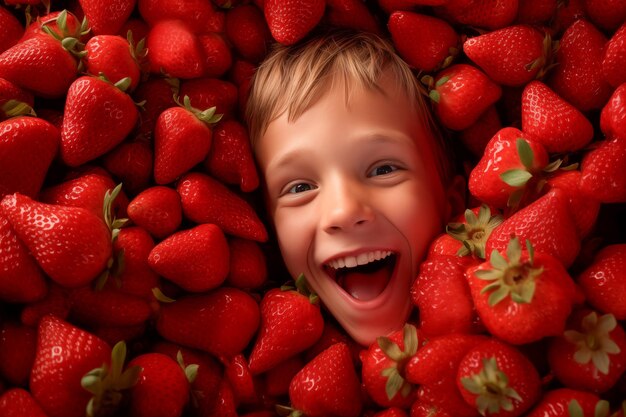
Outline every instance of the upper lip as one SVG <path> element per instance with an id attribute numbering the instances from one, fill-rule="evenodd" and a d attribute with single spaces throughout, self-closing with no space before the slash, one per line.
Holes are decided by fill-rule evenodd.
<path id="1" fill-rule="evenodd" d="M 354 267 L 358 265 L 363 265 L 376 260 L 382 259 L 390 255 L 395 253 L 395 251 L 377 248 L 375 249 L 364 249 L 336 255 L 323 262 L 323 265 L 330 268 L 337 269 L 345 267 Z"/>

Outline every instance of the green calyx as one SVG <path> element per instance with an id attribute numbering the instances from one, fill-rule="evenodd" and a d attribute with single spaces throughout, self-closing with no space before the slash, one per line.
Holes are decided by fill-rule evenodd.
<path id="1" fill-rule="evenodd" d="M 581 323 L 582 331 L 568 330 L 564 332 L 565 339 L 577 346 L 577 350 L 574 356 L 574 360 L 578 363 L 583 365 L 592 362 L 596 370 L 604 374 L 608 374 L 610 365 L 610 354 L 617 354 L 621 351 L 617 344 L 611 338 L 609 333 L 617 327 L 617 322 L 613 314 L 608 314 L 598 317 L 597 312 L 591 312 L 583 318 Z"/>
<path id="2" fill-rule="evenodd" d="M 524 189 L 533 176 L 533 170 L 534 154 L 528 142 L 522 138 L 517 138 L 516 142 L 516 146 L 519 158 L 523 166 L 523 169 L 519 168 L 508 170 L 500 174 L 500 178 L 508 185 L 516 189 L 509 197 L 506 206 L 514 208 L 518 206 L 524 193 Z"/>
<path id="3" fill-rule="evenodd" d="M 192 364 L 186 365 L 183 358 L 182 352 L 178 349 L 176 358 L 179 365 L 185 374 L 186 378 L 191 385 L 197 377 L 198 370 L 199 366 L 198 364 Z"/>
<path id="4" fill-rule="evenodd" d="M 519 241 L 518 237 L 513 237 L 508 245 L 506 253 L 507 257 L 506 260 L 498 251 L 493 250 L 490 257 L 490 262 L 493 269 L 477 270 L 474 275 L 479 279 L 492 282 L 482 289 L 481 294 L 490 292 L 488 302 L 490 306 L 494 306 L 503 300 L 509 295 L 514 302 L 521 303 L 530 303 L 534 295 L 536 285 L 535 279 L 543 273 L 543 267 L 533 268 L 534 256 L 534 251 L 529 241 L 526 241 L 527 250 L 529 255 L 527 260 L 521 261 L 522 250 Z"/>
<path id="5" fill-rule="evenodd" d="M 466 377 L 461 378 L 461 382 L 464 388 L 471 393 L 476 395 L 476 407 L 481 415 L 498 413 L 500 410 L 511 411 L 514 409 L 513 400 L 522 402 L 522 399 L 517 392 L 513 388 L 509 386 L 509 380 L 506 374 L 500 370 L 495 357 L 481 359 L 483 366 L 479 373 Z"/>
<path id="6" fill-rule="evenodd" d="M 73 32 L 69 30 L 67 22 L 68 12 L 67 10 L 62 10 L 54 21 L 44 22 L 41 26 L 42 30 L 49 35 L 61 42 L 64 49 L 65 49 L 78 59 L 82 58 L 86 55 L 86 51 L 84 51 L 85 44 L 80 41 L 80 39 L 89 33 L 90 29 L 86 18 L 82 20 L 80 27 Z M 52 29 L 49 25 L 52 22 L 56 22 L 58 32 Z"/>
<path id="7" fill-rule="evenodd" d="M 6 118 L 8 118 L 27 115 L 36 117 L 37 116 L 34 109 L 26 103 L 14 99 L 10 99 L 3 104 L 0 109 L 4 113 Z"/>
<path id="8" fill-rule="evenodd" d="M 610 405 L 608 401 L 604 400 L 599 400 L 596 404 L 594 411 L 594 417 L 608 417 L 610 412 Z M 578 401 L 575 398 L 568 403 L 568 413 L 569 417 L 585 417 L 584 412 Z"/>
<path id="9" fill-rule="evenodd" d="M 210 127 L 220 121 L 223 116 L 222 114 L 215 114 L 216 108 L 215 106 L 209 108 L 204 110 L 197 109 L 191 105 L 189 96 L 185 95 L 183 99 L 183 104 L 180 103 L 178 95 L 174 94 L 174 99 L 177 104 L 182 107 L 194 114 L 198 119 L 206 124 Z"/>
<path id="10" fill-rule="evenodd" d="M 106 191 L 103 201 L 103 217 L 107 226 L 111 232 L 111 241 L 114 243 L 122 227 L 128 222 L 128 218 L 116 218 L 113 208 L 113 204 L 121 191 L 122 182 L 114 188 Z M 117 288 L 121 287 L 121 283 L 119 277 L 124 270 L 125 264 L 123 251 L 117 251 L 108 260 L 106 269 L 99 275 L 95 281 L 95 290 L 102 290 L 110 276 L 115 276 Z"/>
<path id="11" fill-rule="evenodd" d="M 308 298 L 311 304 L 319 304 L 319 297 L 309 286 L 304 273 L 302 273 L 295 279 L 295 287 L 288 283 L 280 287 L 281 291 L 295 291 L 304 296 Z"/>
<path id="12" fill-rule="evenodd" d="M 377 342 L 380 348 L 383 352 L 392 362 L 391 366 L 381 371 L 381 375 L 387 378 L 386 387 L 387 399 L 392 400 L 399 392 L 402 397 L 406 397 L 411 393 L 413 386 L 404 379 L 404 370 L 409 360 L 416 354 L 419 344 L 417 330 L 413 325 L 406 323 L 403 329 L 403 335 L 404 351 L 395 343 L 387 337 L 378 337 Z"/>
<path id="13" fill-rule="evenodd" d="M 94 395 L 90 400 L 87 405 L 86 413 L 87 417 L 94 417 L 111 415 L 115 415 L 115 412 L 121 404 L 123 397 L 122 391 L 132 388 L 138 381 L 142 368 L 138 366 L 135 366 L 124 370 L 124 364 L 126 356 L 126 346 L 123 341 L 117 343 L 113 348 L 111 354 L 111 361 L 110 365 L 105 364 L 101 367 L 93 370 L 84 375 L 81 381 L 81 386 Z"/>
<path id="14" fill-rule="evenodd" d="M 164 294 L 160 288 L 156 287 L 152 289 L 152 291 L 153 295 L 157 301 L 168 304 L 171 303 L 175 302 L 176 300 Z"/>
<path id="15" fill-rule="evenodd" d="M 486 242 L 491 233 L 503 220 L 502 216 L 498 215 L 491 216 L 490 208 L 484 204 L 479 208 L 478 217 L 470 208 L 465 211 L 465 217 L 466 223 L 451 223 L 446 226 L 446 232 L 455 239 L 460 241 L 463 245 L 457 252 L 457 256 L 465 256 L 471 254 L 485 260 L 485 248 Z"/>
<path id="16" fill-rule="evenodd" d="M 282 417 L 305 417 L 305 415 L 302 411 L 294 409 L 290 407 L 278 404 L 274 406 L 277 414 Z"/>

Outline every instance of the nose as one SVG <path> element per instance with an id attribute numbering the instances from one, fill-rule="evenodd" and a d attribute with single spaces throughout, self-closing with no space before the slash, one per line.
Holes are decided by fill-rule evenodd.
<path id="1" fill-rule="evenodd" d="M 321 227 L 328 233 L 334 233 L 340 231 L 347 231 L 353 228 L 364 226 L 372 221 L 374 217 L 374 212 L 370 203 L 370 197 L 365 188 L 354 182 L 346 180 L 337 180 L 325 186 L 323 190 L 324 195 L 322 200 L 321 215 Z"/>

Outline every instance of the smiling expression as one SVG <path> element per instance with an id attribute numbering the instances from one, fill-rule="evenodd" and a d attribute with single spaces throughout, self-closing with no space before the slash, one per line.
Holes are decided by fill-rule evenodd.
<path id="1" fill-rule="evenodd" d="M 254 149 L 265 181 L 268 207 L 276 229 L 279 245 L 287 268 L 294 277 L 304 273 L 311 287 L 342 326 L 358 342 L 365 345 L 402 327 L 411 311 L 410 286 L 418 271 L 418 266 L 431 240 L 441 229 L 444 215 L 443 190 L 433 154 L 434 140 L 405 96 L 386 73 L 380 80 L 381 91 L 354 89 L 347 104 L 343 86 L 335 86 L 293 122 L 284 114 L 272 121 Z"/>

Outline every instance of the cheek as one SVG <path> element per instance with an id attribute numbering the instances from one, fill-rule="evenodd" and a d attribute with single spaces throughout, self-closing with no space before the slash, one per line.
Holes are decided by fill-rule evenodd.
<path id="1" fill-rule="evenodd" d="M 273 218 L 277 236 L 283 258 L 286 265 L 292 274 L 300 274 L 306 266 L 306 255 L 312 239 L 311 230 L 310 226 L 314 219 L 304 213 L 293 210 L 278 209 L 274 214 Z"/>

